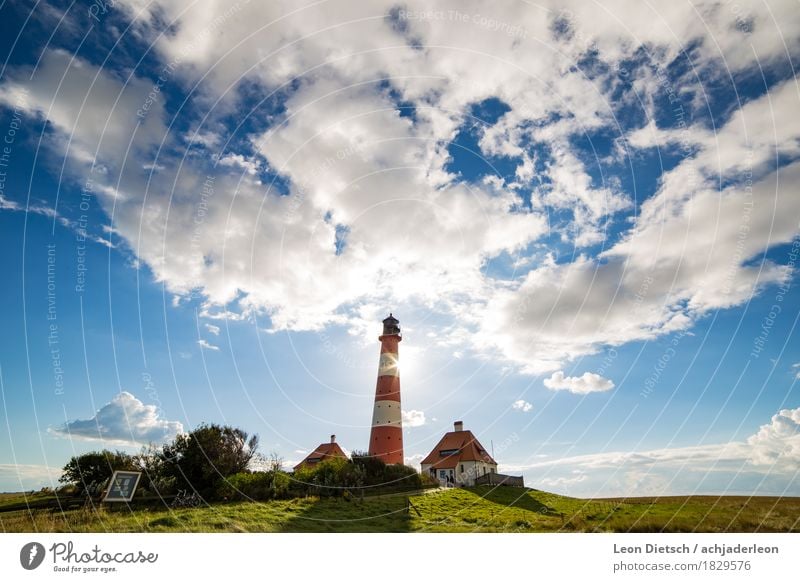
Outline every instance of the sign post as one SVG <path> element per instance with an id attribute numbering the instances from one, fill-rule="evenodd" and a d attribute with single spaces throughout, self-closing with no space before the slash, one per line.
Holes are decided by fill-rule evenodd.
<path id="1" fill-rule="evenodd" d="M 103 501 L 106 502 L 129 502 L 133 499 L 136 488 L 141 477 L 142 472 L 115 470 L 112 476 Z"/>

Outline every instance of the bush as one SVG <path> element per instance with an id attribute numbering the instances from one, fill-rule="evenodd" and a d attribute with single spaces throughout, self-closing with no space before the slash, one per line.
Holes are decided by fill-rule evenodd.
<path id="1" fill-rule="evenodd" d="M 221 482 L 232 475 L 245 472 L 256 451 L 258 443 L 258 437 L 254 435 L 248 439 L 248 434 L 241 429 L 213 424 L 203 424 L 190 433 L 177 435 L 173 443 L 164 446 L 160 454 L 163 461 L 163 474 L 174 477 L 179 487 L 187 486 L 203 495 L 212 495 Z"/>
<path id="2" fill-rule="evenodd" d="M 386 465 L 382 481 L 378 482 L 387 486 L 401 490 L 407 490 L 420 489 L 422 485 L 420 474 L 412 468 L 404 465 Z"/>
<path id="3" fill-rule="evenodd" d="M 278 471 L 273 474 L 272 487 L 272 494 L 274 499 L 281 499 L 288 498 L 291 481 L 290 475 L 282 471 Z"/>
<path id="4" fill-rule="evenodd" d="M 178 490 L 176 477 L 168 475 L 148 473 L 149 477 L 149 482 L 145 489 L 160 497 L 167 496 L 176 493 Z"/>
<path id="5" fill-rule="evenodd" d="M 423 488 L 421 476 L 413 468 L 402 465 L 387 465 L 381 460 L 363 453 L 355 452 L 350 460 L 337 458 L 324 461 L 312 466 L 305 466 L 295 471 L 291 489 L 294 495 L 343 496 L 345 492 L 363 490 L 367 492 L 405 491 Z"/>
<path id="6" fill-rule="evenodd" d="M 76 486 L 78 493 L 88 492 L 92 494 L 108 481 L 115 470 L 138 470 L 134 458 L 126 453 L 118 451 L 114 452 L 104 450 L 99 452 L 92 452 L 72 457 L 68 463 L 63 467 L 63 473 L 59 479 L 59 482 Z"/>
<path id="7" fill-rule="evenodd" d="M 71 496 L 75 496 L 79 494 L 79 491 L 77 486 L 73 484 L 69 484 L 67 485 L 63 485 L 56 488 L 55 492 L 57 496 L 61 496 L 66 497 Z"/>
<path id="8" fill-rule="evenodd" d="M 287 474 L 281 471 L 268 472 L 244 472 L 235 474 L 220 482 L 215 492 L 217 498 L 223 500 L 249 500 L 264 501 L 272 499 L 287 498 L 291 479 Z"/>
<path id="9" fill-rule="evenodd" d="M 439 487 L 440 485 L 439 481 L 428 473 L 424 472 L 419 474 L 421 486 L 422 488 L 426 488 Z"/>
<path id="10" fill-rule="evenodd" d="M 331 495 L 336 493 L 333 489 L 343 488 L 349 462 L 347 460 L 339 458 L 332 458 L 324 461 L 318 464 L 314 471 L 312 482 L 322 490 L 324 494 Z"/>
<path id="11" fill-rule="evenodd" d="M 315 472 L 315 468 L 305 466 L 294 471 L 290 486 L 290 490 L 293 496 L 298 496 L 310 494 L 310 490 L 313 486 L 313 481 Z"/>
<path id="12" fill-rule="evenodd" d="M 144 489 L 153 494 L 160 496 L 170 495 L 177 492 L 177 481 L 166 461 L 161 449 L 152 444 L 143 448 L 140 453 L 133 457 L 138 470 L 142 471 L 142 477 L 139 485 L 139 489 Z"/>
<path id="13" fill-rule="evenodd" d="M 419 473 L 413 468 L 398 464 L 388 465 L 383 461 L 364 452 L 355 451 L 352 455 L 352 463 L 363 471 L 363 486 L 374 488 L 383 486 L 395 490 L 405 490 L 418 489 L 422 487 L 422 483 Z"/>
<path id="14" fill-rule="evenodd" d="M 383 482 L 383 478 L 387 465 L 379 458 L 371 456 L 367 452 L 354 451 L 351 456 L 352 463 L 361 468 L 364 474 L 364 485 L 370 485 Z"/>
<path id="15" fill-rule="evenodd" d="M 241 499 L 266 500 L 271 498 L 272 475 L 270 473 L 258 472 L 253 473 L 247 472 L 232 475 L 221 481 L 217 487 L 216 494 L 217 498 L 225 500 L 237 500 Z"/>

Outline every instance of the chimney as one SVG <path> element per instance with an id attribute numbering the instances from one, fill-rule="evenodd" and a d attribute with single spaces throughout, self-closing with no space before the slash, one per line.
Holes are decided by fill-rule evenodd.
<path id="1" fill-rule="evenodd" d="M 331 444 L 335 443 L 336 439 L 336 435 L 331 435 L 330 440 Z"/>
<path id="2" fill-rule="evenodd" d="M 455 421 L 454 424 L 454 430 L 455 432 L 459 432 L 463 431 L 463 422 L 461 421 Z"/>

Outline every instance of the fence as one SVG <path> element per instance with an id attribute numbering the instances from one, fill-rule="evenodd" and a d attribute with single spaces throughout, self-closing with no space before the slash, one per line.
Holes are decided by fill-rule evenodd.
<path id="1" fill-rule="evenodd" d="M 524 487 L 524 481 L 522 476 L 513 476 L 496 473 L 487 473 L 487 474 L 476 477 L 475 481 L 476 485 L 501 485 L 519 487 Z"/>

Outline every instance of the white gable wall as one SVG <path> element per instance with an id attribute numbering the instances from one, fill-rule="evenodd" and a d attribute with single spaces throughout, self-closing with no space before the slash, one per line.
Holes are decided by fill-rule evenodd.
<path id="1" fill-rule="evenodd" d="M 452 471 L 455 481 L 455 486 L 474 486 L 476 477 L 492 472 L 497 472 L 497 464 L 489 463 L 482 461 L 460 461 Z M 451 475 L 451 469 L 436 469 L 434 478 L 440 479 L 440 471 L 444 470 L 446 475 Z M 421 471 L 428 474 L 433 467 L 431 464 L 422 464 Z"/>

